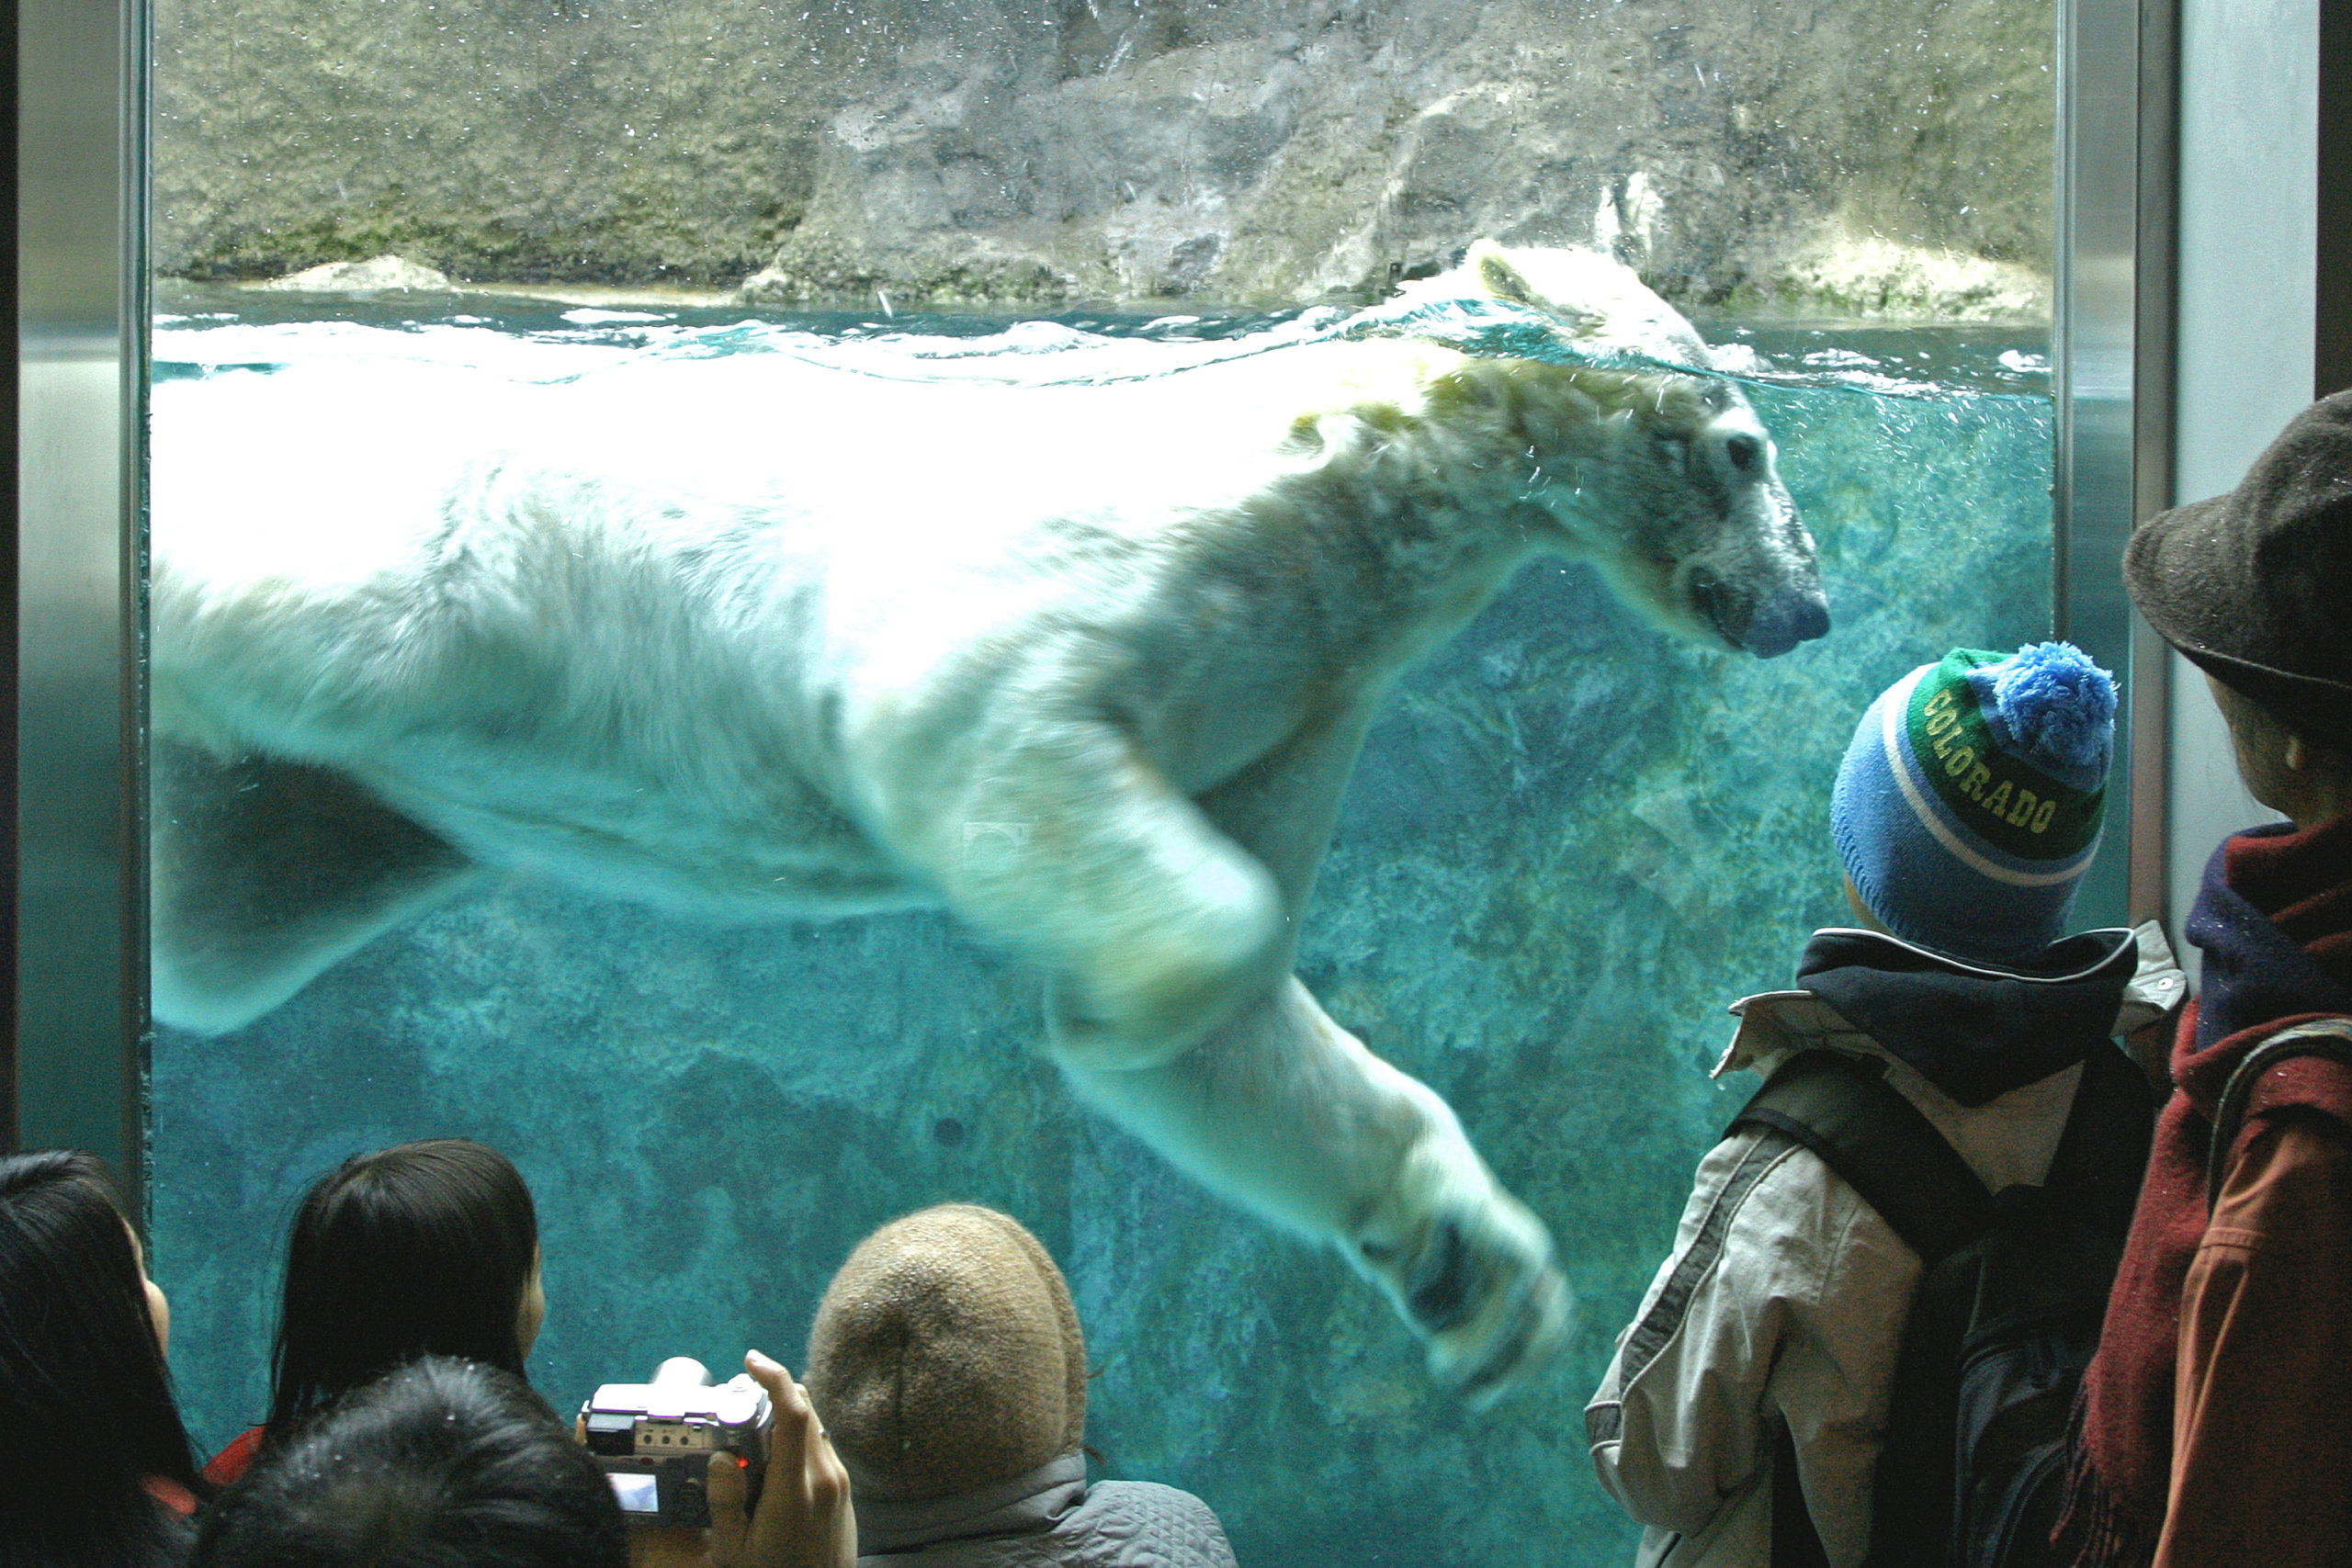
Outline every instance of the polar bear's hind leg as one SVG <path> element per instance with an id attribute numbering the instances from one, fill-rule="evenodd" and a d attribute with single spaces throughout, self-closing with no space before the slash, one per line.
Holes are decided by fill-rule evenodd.
<path id="1" fill-rule="evenodd" d="M 285 1001 L 318 974 L 381 933 L 454 895 L 481 874 L 469 858 L 430 831 L 386 807 L 347 778 L 330 770 L 252 755 L 223 761 L 197 747 L 158 739 L 153 758 L 153 983 L 154 1013 L 159 1021 L 211 1034 L 240 1027 Z"/>

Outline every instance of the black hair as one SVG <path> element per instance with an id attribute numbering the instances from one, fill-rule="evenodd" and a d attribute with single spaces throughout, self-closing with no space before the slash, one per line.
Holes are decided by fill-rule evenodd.
<path id="1" fill-rule="evenodd" d="M 0 1433 L 6 1433 L 5 1458 L 0 1458 L 0 1568 L 128 1568 L 175 1561 L 186 1528 L 144 1488 L 150 1476 L 199 1491 L 190 1443 L 172 1394 L 131 1236 L 98 1160 L 86 1153 L 47 1151 L 0 1158 Z"/>
<path id="2" fill-rule="evenodd" d="M 345 1393 L 260 1456 L 243 1480 L 209 1512 L 198 1531 L 190 1568 L 626 1568 L 628 1559 L 626 1524 L 609 1483 L 571 1434 L 519 1378 L 479 1363 L 429 1356 Z"/>
<path id="3" fill-rule="evenodd" d="M 521 1377 L 524 1354 L 517 1320 L 538 1247 L 531 1193 L 514 1166 L 496 1151 L 463 1139 L 413 1142 L 353 1157 L 318 1181 L 305 1196 L 292 1227 L 274 1358 L 270 1441 L 281 1440 L 304 1416 L 353 1387 L 422 1354 L 462 1357 Z"/>

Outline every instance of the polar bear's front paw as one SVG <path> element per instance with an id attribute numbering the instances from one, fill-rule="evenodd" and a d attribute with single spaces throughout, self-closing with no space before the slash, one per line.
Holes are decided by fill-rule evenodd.
<path id="1" fill-rule="evenodd" d="M 1352 1238 L 1357 1265 L 1385 1291 L 1408 1324 L 1427 1339 L 1429 1365 L 1435 1380 L 1483 1408 L 1542 1367 L 1566 1343 L 1573 1324 L 1573 1298 L 1554 1261 L 1550 1237 L 1532 1213 L 1498 1189 L 1466 1148 L 1454 1156 L 1418 1154 L 1386 1210 Z"/>

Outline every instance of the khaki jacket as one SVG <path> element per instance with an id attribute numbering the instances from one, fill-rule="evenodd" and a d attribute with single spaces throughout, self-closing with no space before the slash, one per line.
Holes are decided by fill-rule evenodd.
<path id="1" fill-rule="evenodd" d="M 1832 1568 L 1855 1568 L 1868 1549 L 1873 1471 L 1888 1411 L 1888 1392 L 1921 1267 L 1917 1255 L 1814 1153 L 1773 1130 L 1744 1127 L 1704 1156 L 1669 1256 L 1652 1282 L 1586 1414 L 1590 1451 L 1601 1483 L 1646 1529 L 1639 1568 L 1763 1568 L 1770 1562 L 1773 1428 L 1784 1423 L 1792 1436 L 1803 1493 Z M 1750 1067 L 1767 1075 L 1792 1052 L 1819 1047 L 1884 1059 L 1886 1081 L 1914 1103 L 1992 1190 L 2045 1180 L 2082 1072 L 2079 1064 L 1969 1109 L 1884 1051 L 1809 992 L 1788 991 L 1745 998 L 1731 1008 L 1742 1021 L 1716 1075 Z M 2168 950 L 2152 928 L 2141 932 L 2141 969 L 2126 992 L 2117 1031 L 2140 1027 L 2179 998 L 2181 982 Z"/>

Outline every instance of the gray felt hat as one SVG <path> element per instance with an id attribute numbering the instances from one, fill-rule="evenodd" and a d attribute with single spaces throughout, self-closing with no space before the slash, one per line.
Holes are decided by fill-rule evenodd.
<path id="1" fill-rule="evenodd" d="M 2352 390 L 2322 400 L 2296 417 L 2230 493 L 2160 513 L 2137 530 L 2124 554 L 2125 577 L 2132 600 L 2157 632 L 2199 668 L 2316 741 L 2352 746 Z"/>

